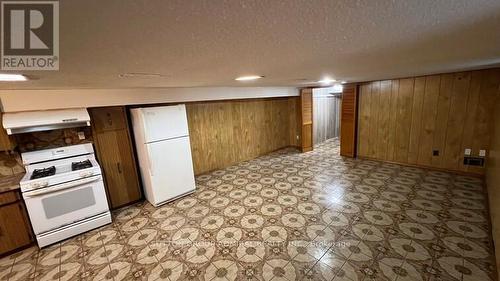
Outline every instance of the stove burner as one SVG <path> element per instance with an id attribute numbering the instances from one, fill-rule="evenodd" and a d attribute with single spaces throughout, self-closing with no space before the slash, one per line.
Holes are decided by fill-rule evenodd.
<path id="1" fill-rule="evenodd" d="M 55 175 L 56 171 L 55 165 L 50 167 L 41 169 L 35 169 L 32 174 L 30 178 L 31 180 L 41 178 L 50 176 Z"/>
<path id="2" fill-rule="evenodd" d="M 92 167 L 92 162 L 91 164 L 90 160 L 84 160 L 86 161 L 74 162 L 73 162 L 71 166 L 72 166 L 72 171 L 74 171 L 88 168 Z"/>

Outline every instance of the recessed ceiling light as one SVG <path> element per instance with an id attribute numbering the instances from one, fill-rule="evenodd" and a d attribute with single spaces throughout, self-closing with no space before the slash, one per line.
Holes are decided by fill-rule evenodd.
<path id="1" fill-rule="evenodd" d="M 7 74 L 5 73 L 1 74 L 0 72 L 0 81 L 27 81 L 28 79 L 27 77 L 21 74 Z"/>
<path id="2" fill-rule="evenodd" d="M 163 77 L 164 75 L 157 73 L 152 73 L 134 72 L 129 72 L 131 73 L 127 73 L 119 74 L 120 79 L 121 78 L 156 78 Z"/>
<path id="3" fill-rule="evenodd" d="M 346 84 L 348 82 L 346 81 L 341 81 L 341 84 Z"/>
<path id="4" fill-rule="evenodd" d="M 328 77 L 326 77 L 316 82 L 323 84 L 331 84 L 335 82 L 336 82 L 336 80 Z"/>
<path id="5" fill-rule="evenodd" d="M 337 93 L 342 93 L 343 90 L 343 86 L 340 84 L 335 84 L 334 86 L 333 84 L 333 88 L 332 86 L 334 92 Z"/>
<path id="6" fill-rule="evenodd" d="M 265 77 L 263 76 L 252 75 L 250 76 L 243 76 L 235 78 L 236 81 L 248 81 L 255 80 Z"/>

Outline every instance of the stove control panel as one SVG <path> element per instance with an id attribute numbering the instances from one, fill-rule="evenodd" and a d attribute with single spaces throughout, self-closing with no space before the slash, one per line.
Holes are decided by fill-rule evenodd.
<path id="1" fill-rule="evenodd" d="M 86 172 L 82 172 L 79 174 L 81 178 L 89 177 L 94 175 L 94 172 L 92 171 L 84 171 Z"/>
<path id="2" fill-rule="evenodd" d="M 48 186 L 48 181 L 43 181 L 41 182 L 37 182 L 30 184 L 30 186 L 32 189 L 36 189 L 41 188 Z"/>

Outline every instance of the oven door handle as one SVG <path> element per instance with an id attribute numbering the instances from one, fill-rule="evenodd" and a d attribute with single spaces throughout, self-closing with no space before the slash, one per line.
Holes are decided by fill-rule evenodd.
<path id="1" fill-rule="evenodd" d="M 28 198 L 34 197 L 42 195 L 47 194 L 66 189 L 85 184 L 100 180 L 103 178 L 99 175 L 100 176 L 86 178 L 64 183 L 51 187 L 45 188 L 41 190 L 37 190 L 23 193 L 23 197 Z"/>

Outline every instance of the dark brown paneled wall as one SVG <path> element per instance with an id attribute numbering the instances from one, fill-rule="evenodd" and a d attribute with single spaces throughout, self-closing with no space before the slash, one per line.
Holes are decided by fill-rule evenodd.
<path id="1" fill-rule="evenodd" d="M 358 140 L 358 156 L 383 160 L 480 174 L 484 173 L 484 168 L 463 165 L 463 157 L 465 148 L 471 148 L 473 155 L 478 156 L 480 148 L 488 150 L 493 118 L 493 106 L 500 87 L 500 69 L 493 69 L 435 75 L 401 79 L 369 82 L 361 85 L 359 95 Z M 433 150 L 439 150 L 439 156 L 433 156 Z"/>
<path id="2" fill-rule="evenodd" d="M 497 268 L 500 268 L 500 101 L 498 98 L 495 106 L 493 119 L 494 119 L 493 129 L 491 130 L 490 153 L 488 159 L 488 164 L 486 172 L 486 180 L 488 192 L 489 206 L 489 211 L 491 218 L 492 232 L 494 244 L 495 245 L 496 261 Z M 499 273 L 499 279 L 500 277 L 500 271 Z"/>
<path id="3" fill-rule="evenodd" d="M 228 101 L 191 103 L 187 104 L 187 111 L 195 174 L 199 174 L 213 170 L 226 167 L 235 163 L 251 159 L 269 152 L 288 146 L 295 146 L 299 144 L 297 138 L 298 133 L 297 112 L 298 97 Z"/>

